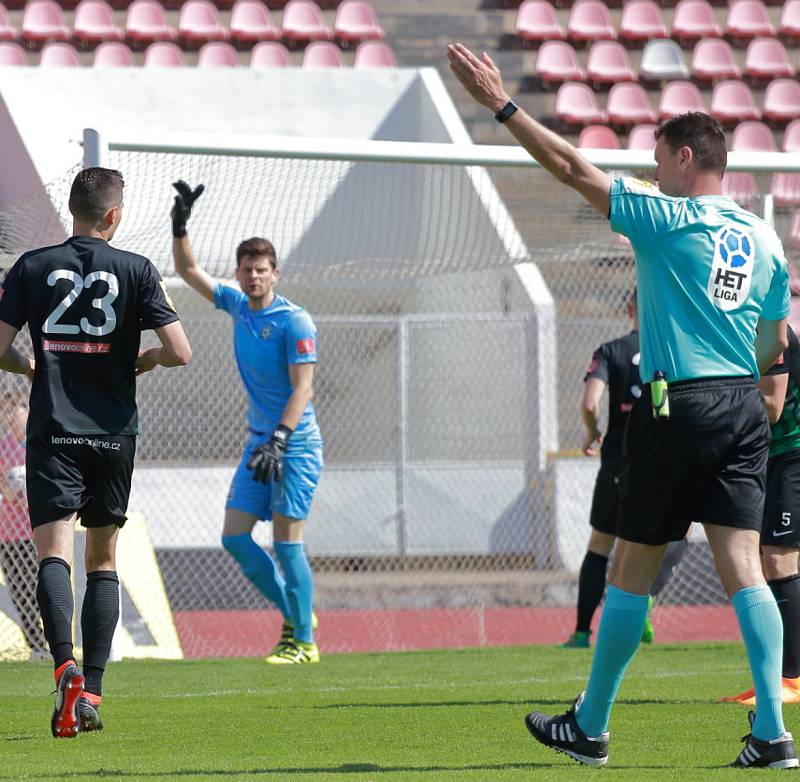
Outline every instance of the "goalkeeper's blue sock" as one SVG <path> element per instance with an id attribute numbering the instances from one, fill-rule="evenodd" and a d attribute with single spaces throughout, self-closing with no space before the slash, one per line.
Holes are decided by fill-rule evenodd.
<path id="1" fill-rule="evenodd" d="M 266 598 L 277 606 L 286 621 L 292 621 L 291 613 L 288 604 L 284 580 L 275 562 L 269 554 L 254 541 L 251 534 L 244 534 L 232 536 L 222 536 L 222 545 L 231 554 L 241 567 L 243 573 L 259 590 Z"/>
<path id="2" fill-rule="evenodd" d="M 275 551 L 283 570 L 286 581 L 286 593 L 294 627 L 294 639 L 310 644 L 314 642 L 312 625 L 313 589 L 313 578 L 310 566 L 302 542 L 281 542 L 274 543 Z"/>
<path id="3" fill-rule="evenodd" d="M 783 630 L 780 613 L 774 596 L 768 586 L 761 585 L 741 589 L 733 595 L 732 600 L 747 652 L 754 684 L 756 703 L 756 717 L 751 730 L 753 736 L 764 741 L 775 739 L 784 732 L 782 713 L 782 685 L 781 681 Z"/>
<path id="4" fill-rule="evenodd" d="M 579 727 L 587 736 L 597 736 L 607 731 L 610 713 L 625 672 L 640 643 L 648 607 L 649 596 L 630 593 L 609 585 L 600 622 L 590 676 L 583 701 L 576 715 Z"/>

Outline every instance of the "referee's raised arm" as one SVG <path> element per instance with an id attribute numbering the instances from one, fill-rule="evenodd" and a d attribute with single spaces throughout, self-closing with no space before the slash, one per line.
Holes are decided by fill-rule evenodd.
<path id="1" fill-rule="evenodd" d="M 589 162 L 575 147 L 539 123 L 514 103 L 504 89 L 500 70 L 485 51 L 480 59 L 459 42 L 448 46 L 449 67 L 472 97 L 479 103 L 492 111 L 496 119 L 507 127 L 512 134 L 533 158 L 561 182 L 573 188 L 585 198 L 587 202 L 605 216 L 609 214 L 611 177 Z"/>

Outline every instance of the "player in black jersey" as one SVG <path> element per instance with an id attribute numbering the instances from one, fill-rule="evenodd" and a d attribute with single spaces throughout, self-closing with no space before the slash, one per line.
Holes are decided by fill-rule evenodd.
<path id="1" fill-rule="evenodd" d="M 125 522 L 138 429 L 135 376 L 159 366 L 183 366 L 191 360 L 191 349 L 158 272 L 147 258 L 108 246 L 122 218 L 123 179 L 119 172 L 98 167 L 81 170 L 72 184 L 69 205 L 73 218 L 73 236 L 61 244 L 24 253 L 7 274 L 0 295 L 0 369 L 25 374 L 32 379 L 26 462 L 28 504 L 39 560 L 37 595 L 45 633 L 55 665 L 56 701 L 50 726 L 55 737 L 74 737 L 79 731 L 103 728 L 98 715 L 103 675 L 119 613 L 119 591 L 114 554 L 119 530 Z M 76 517 L 86 529 L 86 589 L 82 607 L 83 673 L 74 663 L 72 634 L 73 598 L 70 579 Z M 12 345 L 19 330 L 28 324 L 35 360 L 23 357 Z M 141 331 L 154 328 L 162 347 L 140 350 Z"/>
<path id="2" fill-rule="evenodd" d="M 617 476 L 623 463 L 623 437 L 630 410 L 642 393 L 639 371 L 639 340 L 635 289 L 627 302 L 627 314 L 631 318 L 633 327 L 630 333 L 602 345 L 594 352 L 590 366 L 584 378 L 584 393 L 581 405 L 581 416 L 587 433 L 582 448 L 584 455 L 593 457 L 599 443 L 601 464 L 597 475 L 590 514 L 591 533 L 586 553 L 579 572 L 576 628 L 561 648 L 586 648 L 590 647 L 591 622 L 605 591 L 609 557 L 615 541 L 618 504 Z M 685 550 L 685 540 L 670 545 L 659 573 L 651 588 L 651 600 L 666 584 Z M 607 431 L 604 437 L 599 429 L 599 404 L 607 386 L 609 393 Z M 642 640 L 650 644 L 655 637 L 648 610 Z"/>

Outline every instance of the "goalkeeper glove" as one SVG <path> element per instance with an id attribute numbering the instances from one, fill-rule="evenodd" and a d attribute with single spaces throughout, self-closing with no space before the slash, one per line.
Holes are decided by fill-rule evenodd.
<path id="1" fill-rule="evenodd" d="M 269 441 L 256 448 L 246 467 L 253 472 L 252 479 L 261 483 L 268 484 L 273 480 L 279 482 L 283 480 L 282 460 L 289 438 L 294 430 L 281 424 L 275 430 Z"/>
<path id="2" fill-rule="evenodd" d="M 186 224 L 190 216 L 194 202 L 197 200 L 204 190 L 204 185 L 200 184 L 193 191 L 189 185 L 183 180 L 179 180 L 172 185 L 179 192 L 175 197 L 173 210 L 171 214 L 173 229 L 173 236 L 178 239 L 187 235 Z"/>

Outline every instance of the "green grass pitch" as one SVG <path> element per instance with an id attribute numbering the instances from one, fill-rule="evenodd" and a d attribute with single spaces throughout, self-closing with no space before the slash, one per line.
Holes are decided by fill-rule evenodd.
<path id="1" fill-rule="evenodd" d="M 402 653 L 324 656 L 320 665 L 272 667 L 252 658 L 185 661 L 126 661 L 109 666 L 103 710 L 106 731 L 57 742 L 49 734 L 51 678 L 47 664 L 0 664 L 0 780 L 225 780 L 345 781 L 349 782 L 567 780 L 603 775 L 612 780 L 717 780 L 764 773 L 719 768 L 735 758 L 742 746 L 738 738 L 747 732 L 746 708 L 715 701 L 749 686 L 745 655 L 740 644 L 643 647 L 628 671 L 611 723 L 610 766 L 599 770 L 579 766 L 568 758 L 536 744 L 521 722 L 527 710 L 562 711 L 584 685 L 590 662 L 590 652 L 539 647 L 521 647 Z M 800 706 L 786 706 L 787 728 L 800 733 Z"/>

